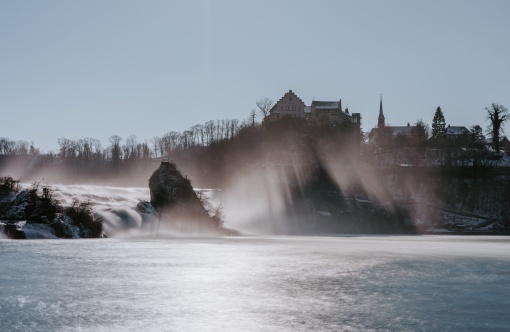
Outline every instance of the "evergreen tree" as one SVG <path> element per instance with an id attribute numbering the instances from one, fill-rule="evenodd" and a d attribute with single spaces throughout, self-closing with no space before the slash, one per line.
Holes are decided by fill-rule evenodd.
<path id="1" fill-rule="evenodd" d="M 446 135 L 446 128 L 445 119 L 442 111 L 440 107 L 437 107 L 436 111 L 433 118 L 432 125 L 432 137 L 436 138 L 437 139 L 443 139 Z"/>

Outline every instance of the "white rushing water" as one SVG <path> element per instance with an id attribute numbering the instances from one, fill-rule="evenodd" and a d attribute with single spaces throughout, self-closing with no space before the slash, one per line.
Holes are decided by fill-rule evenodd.
<path id="1" fill-rule="evenodd" d="M 349 330 L 408 331 L 453 331 L 506 330 L 510 325 L 510 237 L 442 236 L 353 236 L 347 237 L 240 237 L 209 239 L 129 239 L 0 241 L 0 331 L 302 331 L 306 330 L 335 331 Z"/>
<path id="2" fill-rule="evenodd" d="M 142 213 L 137 208 L 137 204 L 141 201 L 150 201 L 150 195 L 149 188 L 133 187 L 122 187 L 91 185 L 86 184 L 74 185 L 66 185 L 56 184 L 51 186 L 55 197 L 61 205 L 68 206 L 72 204 L 73 199 L 77 199 L 81 202 L 92 202 L 93 210 L 102 216 L 104 220 L 104 231 L 108 237 L 127 237 L 154 236 L 159 233 L 165 233 L 165 228 L 159 226 L 156 216 Z M 56 237 L 51 233 L 50 227 L 43 225 L 31 224 L 24 227 L 25 233 L 28 239 L 39 238 L 52 238 Z M 210 203 L 213 208 L 221 204 L 221 192 L 213 189 L 196 189 L 197 193 L 204 196 Z M 22 188 L 27 188 L 32 185 L 27 184 L 21 184 Z"/>
<path id="3" fill-rule="evenodd" d="M 143 215 L 136 210 L 137 203 L 143 200 L 150 200 L 149 188 L 100 186 L 96 185 L 52 185 L 55 194 L 55 198 L 63 205 L 71 205 L 74 197 L 82 202 L 89 201 L 93 204 L 94 211 L 100 214 L 104 219 L 104 229 L 106 234 L 110 237 L 122 234 L 131 230 L 139 231 L 142 226 Z"/>

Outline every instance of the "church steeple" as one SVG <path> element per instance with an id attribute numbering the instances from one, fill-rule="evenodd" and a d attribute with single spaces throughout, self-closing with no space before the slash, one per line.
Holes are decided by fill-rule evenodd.
<path id="1" fill-rule="evenodd" d="M 378 120 L 378 127 L 384 127 L 385 125 L 385 118 L 383 112 L 382 98 L 382 94 L 381 93 L 380 102 L 380 110 Z"/>

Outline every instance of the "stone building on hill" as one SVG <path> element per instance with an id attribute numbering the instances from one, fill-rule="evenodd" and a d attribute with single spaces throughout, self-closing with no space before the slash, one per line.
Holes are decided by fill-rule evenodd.
<path id="1" fill-rule="evenodd" d="M 313 100 L 309 107 L 290 89 L 283 97 L 278 100 L 270 110 L 268 115 L 264 119 L 264 123 L 286 119 L 287 118 L 302 119 L 310 124 L 318 124 L 323 129 L 334 127 L 337 134 L 342 133 L 340 140 L 337 147 L 343 147 L 342 153 L 344 157 L 351 156 L 354 163 L 358 163 L 360 154 L 362 137 L 361 128 L 361 113 L 356 113 L 350 114 L 347 108 L 343 111 L 341 98 L 336 101 L 319 101 Z M 335 145 L 330 145 L 333 150 L 329 152 L 334 153 Z"/>
<path id="2" fill-rule="evenodd" d="M 341 99 L 338 101 L 312 101 L 311 110 L 311 114 L 314 119 L 321 122 L 326 121 L 331 121 L 341 123 L 345 121 L 351 121 L 352 118 L 349 114 L 347 108 L 344 112 L 342 109 L 342 104 Z"/>
<path id="3" fill-rule="evenodd" d="M 272 121 L 287 117 L 301 118 L 317 122 L 325 122 L 340 123 L 349 122 L 358 126 L 361 126 L 361 118 L 360 113 L 354 113 L 350 116 L 348 109 L 343 110 L 341 99 L 337 101 L 312 101 L 311 105 L 307 106 L 291 89 L 270 109 L 269 115 L 263 121 Z"/>
<path id="4" fill-rule="evenodd" d="M 276 120 L 280 119 L 284 117 L 290 117 L 307 118 L 310 114 L 310 109 L 306 107 L 305 103 L 291 90 L 290 90 L 279 100 L 275 104 L 271 109 L 268 116 L 263 121 L 269 121 Z"/>

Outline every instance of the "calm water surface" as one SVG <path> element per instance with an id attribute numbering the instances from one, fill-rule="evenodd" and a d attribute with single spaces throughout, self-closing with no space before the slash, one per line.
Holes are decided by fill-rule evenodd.
<path id="1" fill-rule="evenodd" d="M 36 240 L 22 241 L 0 240 L 0 331 L 234 331 L 365 330 L 425 330 L 508 330 L 510 326 L 510 239 L 505 237 L 408 236 L 391 237 L 278 237 L 197 239 Z"/>

